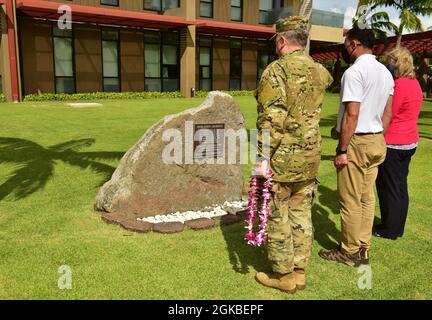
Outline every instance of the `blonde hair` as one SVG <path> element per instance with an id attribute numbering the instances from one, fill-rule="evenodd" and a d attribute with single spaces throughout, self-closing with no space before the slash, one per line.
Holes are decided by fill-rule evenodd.
<path id="1" fill-rule="evenodd" d="M 401 48 L 396 48 L 392 50 L 386 54 L 386 59 L 387 63 L 391 63 L 395 65 L 395 74 L 396 78 L 417 78 L 414 69 L 414 64 L 413 57 L 408 49 L 403 47 L 399 47 Z"/>

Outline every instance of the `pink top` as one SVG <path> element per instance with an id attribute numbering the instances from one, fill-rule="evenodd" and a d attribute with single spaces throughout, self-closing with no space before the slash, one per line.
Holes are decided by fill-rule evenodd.
<path id="1" fill-rule="evenodd" d="M 393 115 L 390 125 L 385 135 L 385 137 L 387 144 L 398 145 L 402 145 L 418 143 L 419 139 L 418 124 L 417 124 L 423 101 L 423 92 L 417 79 L 404 78 L 400 78 L 395 81 L 395 89 L 393 99 L 392 115 Z"/>

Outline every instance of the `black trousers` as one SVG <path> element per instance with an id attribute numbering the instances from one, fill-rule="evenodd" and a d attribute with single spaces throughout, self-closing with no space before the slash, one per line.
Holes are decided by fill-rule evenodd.
<path id="1" fill-rule="evenodd" d="M 388 238 L 403 237 L 408 212 L 409 200 L 407 179 L 409 172 L 409 167 L 412 156 L 416 153 L 416 149 L 410 150 L 397 150 L 388 148 L 385 162 L 380 165 L 376 183 L 381 213 L 382 225 L 377 227 L 381 235 Z"/>

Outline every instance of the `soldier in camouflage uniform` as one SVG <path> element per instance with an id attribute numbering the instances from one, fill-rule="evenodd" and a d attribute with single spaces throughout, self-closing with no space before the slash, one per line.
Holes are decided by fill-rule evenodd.
<path id="1" fill-rule="evenodd" d="M 317 63 L 305 52 L 308 36 L 308 20 L 303 17 L 292 17 L 276 22 L 276 47 L 279 59 L 268 66 L 264 72 L 257 90 L 258 114 L 257 127 L 259 131 L 258 144 L 259 157 L 262 157 L 263 140 L 262 130 L 270 129 L 270 165 L 274 175 L 273 196 L 268 231 L 268 256 L 274 273 L 268 274 L 260 272 L 256 278 L 263 285 L 292 293 L 299 289 L 304 289 L 306 285 L 305 272 L 311 253 L 313 241 L 313 229 L 311 215 L 311 210 L 317 189 L 317 178 L 321 154 L 321 139 L 319 123 L 325 92 L 333 80 L 329 72 L 321 65 Z M 267 160 L 260 159 L 255 169 L 263 175 Z"/>

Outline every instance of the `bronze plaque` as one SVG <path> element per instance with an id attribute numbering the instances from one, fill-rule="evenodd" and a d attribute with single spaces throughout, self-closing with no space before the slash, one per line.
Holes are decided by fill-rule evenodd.
<path id="1" fill-rule="evenodd" d="M 224 157 L 224 144 L 225 136 L 224 132 L 225 128 L 225 124 L 196 124 L 194 132 L 194 160 L 218 159 Z"/>

